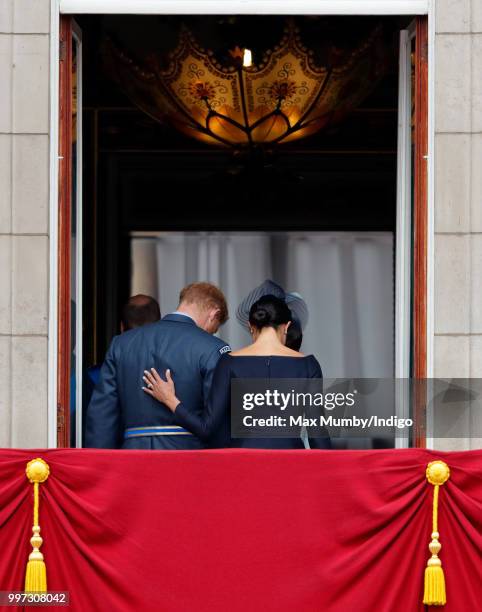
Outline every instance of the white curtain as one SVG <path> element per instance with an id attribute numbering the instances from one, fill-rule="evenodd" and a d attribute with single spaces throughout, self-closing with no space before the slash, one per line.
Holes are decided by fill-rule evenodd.
<path id="1" fill-rule="evenodd" d="M 191 281 L 206 280 L 216 284 L 225 292 L 230 308 L 230 319 L 219 334 L 236 349 L 250 341 L 249 336 L 238 323 L 235 316 L 237 306 L 249 291 L 266 279 L 272 279 L 287 290 L 299 292 L 307 302 L 310 318 L 304 337 L 302 351 L 316 355 L 321 364 L 325 377 L 392 377 L 394 368 L 394 277 L 393 236 L 390 232 L 246 233 L 160 233 L 146 237 L 134 235 L 132 239 L 132 293 L 157 293 L 163 315 L 176 309 L 179 290 Z"/>
<path id="2" fill-rule="evenodd" d="M 296 290 L 304 297 L 309 307 L 310 316 L 302 351 L 316 354 L 321 364 L 326 377 L 393 377 L 394 330 L 393 309 L 393 238 L 391 233 L 356 233 L 342 232 L 290 237 L 288 241 L 288 262 L 286 286 L 291 290 Z"/>

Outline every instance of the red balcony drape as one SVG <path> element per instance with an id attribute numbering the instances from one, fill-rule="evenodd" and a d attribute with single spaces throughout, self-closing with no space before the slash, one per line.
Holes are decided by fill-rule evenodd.
<path id="1" fill-rule="evenodd" d="M 443 453 L 421 449 L 377 451 L 253 451 L 233 450 L 176 452 L 77 450 L 0 450 L 0 591 L 22 590 L 32 523 L 33 492 L 24 474 L 27 461 L 40 456 L 50 464 L 50 478 L 40 486 L 40 517 L 49 591 L 69 591 L 72 611 L 248 612 L 422 612 L 423 578 L 431 532 L 432 488 L 424 478 L 427 462 L 442 458 L 451 468 L 451 479 L 441 487 L 439 521 L 442 561 L 447 583 L 447 606 L 433 609 L 458 612 L 480 609 L 482 598 L 482 451 Z"/>

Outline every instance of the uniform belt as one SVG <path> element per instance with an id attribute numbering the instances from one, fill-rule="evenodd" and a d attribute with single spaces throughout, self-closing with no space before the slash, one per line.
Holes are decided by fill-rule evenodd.
<path id="1" fill-rule="evenodd" d="M 192 433 L 182 427 L 173 425 L 167 426 L 155 426 L 133 427 L 125 429 L 124 436 L 125 439 L 134 437 L 149 436 L 168 436 L 177 435 L 192 436 Z"/>

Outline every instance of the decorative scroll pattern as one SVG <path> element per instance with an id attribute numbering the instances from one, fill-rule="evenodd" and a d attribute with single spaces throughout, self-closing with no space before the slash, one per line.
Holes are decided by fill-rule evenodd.
<path id="1" fill-rule="evenodd" d="M 149 68 L 139 66 L 123 52 L 111 45 L 105 54 L 110 71 L 136 105 L 155 118 L 164 120 L 166 115 L 178 129 L 193 137 L 213 144 L 236 147 L 264 143 L 281 143 L 307 136 L 340 119 L 361 102 L 384 72 L 385 62 L 381 47 L 380 28 L 375 29 L 366 42 L 353 52 L 343 64 L 334 66 L 317 66 L 313 59 L 313 54 L 302 42 L 294 22 L 290 21 L 279 44 L 265 54 L 257 65 L 246 68 L 241 67 L 239 47 L 231 53 L 235 61 L 233 65 L 222 66 L 211 52 L 199 46 L 190 32 L 183 28 L 177 47 L 172 51 L 168 67 L 163 69 L 155 58 L 149 60 Z"/>

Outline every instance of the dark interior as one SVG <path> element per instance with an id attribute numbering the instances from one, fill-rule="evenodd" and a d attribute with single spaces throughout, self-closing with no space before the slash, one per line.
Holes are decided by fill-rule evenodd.
<path id="1" fill-rule="evenodd" d="M 176 43 L 181 24 L 185 22 L 201 41 L 222 61 L 226 50 L 235 44 L 263 51 L 280 39 L 286 19 L 282 17 L 226 16 L 169 17 L 165 16 L 80 16 L 76 19 L 83 31 L 83 101 L 84 237 L 84 299 L 85 360 L 87 365 L 100 361 L 108 343 L 117 330 L 119 308 L 129 293 L 129 235 L 130 231 L 191 230 L 372 230 L 395 231 L 398 79 L 398 33 L 411 19 L 396 17 L 302 17 L 296 19 L 306 45 L 312 49 L 316 59 L 321 62 L 333 49 L 354 46 L 377 24 L 382 24 L 387 66 L 385 74 L 365 100 L 340 123 L 303 140 L 262 150 L 253 164 L 231 150 L 204 145 L 177 132 L 169 123 L 156 121 L 135 106 L 108 74 L 102 61 L 102 43 L 109 37 L 123 44 L 139 60 L 152 51 L 164 56 Z"/>

